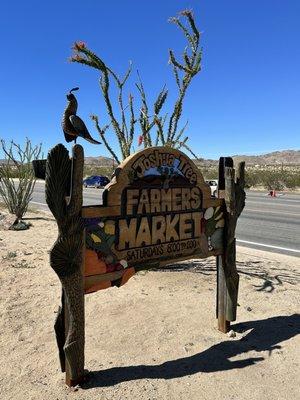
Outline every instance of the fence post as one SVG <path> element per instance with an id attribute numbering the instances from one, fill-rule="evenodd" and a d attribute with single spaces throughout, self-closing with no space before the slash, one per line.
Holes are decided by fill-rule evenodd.
<path id="1" fill-rule="evenodd" d="M 73 146 L 72 159 L 70 160 L 68 151 L 63 145 L 59 144 L 50 151 L 47 159 L 45 187 L 47 203 L 57 222 L 58 228 L 58 237 L 50 253 L 50 265 L 56 273 L 61 281 L 63 293 L 62 300 L 62 305 L 59 310 L 59 315 L 55 324 L 55 328 L 60 357 L 62 371 L 66 371 L 66 385 L 75 386 L 84 380 L 84 348 L 85 332 L 84 309 L 84 286 L 82 269 L 83 257 L 83 225 L 81 216 L 82 206 L 82 188 L 83 166 L 84 159 L 83 148 L 79 145 Z"/>
<path id="2" fill-rule="evenodd" d="M 230 326 L 230 322 L 226 318 L 226 312 L 228 297 L 228 293 L 226 279 L 226 259 L 224 254 L 216 257 L 217 281 L 217 293 L 216 310 L 216 314 L 218 321 L 218 329 L 225 333 L 229 330 Z M 225 167 L 233 167 L 233 160 L 228 157 L 221 157 L 219 160 L 218 192 L 218 198 L 225 199 Z M 226 242 L 227 238 L 225 233 L 224 244 L 223 242 L 224 251 L 226 251 Z M 224 214 L 227 211 L 224 209 Z"/>

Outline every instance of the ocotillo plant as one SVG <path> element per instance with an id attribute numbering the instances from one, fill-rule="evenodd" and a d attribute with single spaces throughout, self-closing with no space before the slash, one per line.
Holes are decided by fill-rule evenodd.
<path id="1" fill-rule="evenodd" d="M 2 139 L 1 141 L 1 145 L 5 158 L 4 162 L 0 165 L 0 194 L 9 212 L 15 215 L 16 219 L 10 229 L 20 230 L 29 228 L 25 222 L 20 223 L 23 216 L 26 212 L 31 199 L 36 179 L 34 173 L 32 165 L 32 161 L 38 159 L 41 153 L 41 144 L 39 145 L 33 146 L 30 140 L 27 138 L 24 148 L 12 141 L 8 147 Z"/>
<path id="2" fill-rule="evenodd" d="M 184 10 L 176 17 L 170 18 L 170 22 L 178 26 L 187 40 L 187 45 L 183 51 L 182 62 L 177 59 L 173 50 L 169 50 L 169 62 L 172 67 L 178 91 L 177 96 L 170 114 L 160 114 L 168 96 L 168 91 L 164 85 L 150 109 L 145 90 L 139 74 L 138 81 L 135 85 L 140 95 L 141 104 L 137 111 L 134 102 L 133 94 L 129 94 L 128 103 L 124 103 L 124 87 L 132 71 L 131 63 L 123 78 L 119 77 L 102 59 L 88 48 L 84 42 L 76 42 L 73 47 L 74 53 L 69 61 L 83 64 L 96 69 L 100 71 L 100 86 L 110 121 L 110 125 L 100 126 L 98 116 L 92 115 L 95 126 L 104 144 L 115 160 L 119 163 L 117 152 L 111 147 L 105 133 L 111 125 L 118 140 L 121 155 L 123 160 L 132 153 L 135 135 L 138 134 L 138 144 L 147 147 L 161 145 L 177 148 L 185 148 L 196 157 L 188 145 L 188 137 L 184 133 L 187 123 L 179 129 L 179 121 L 182 115 L 184 99 L 188 88 L 192 80 L 201 69 L 201 63 L 202 51 L 199 47 L 200 33 L 196 25 L 192 11 Z M 116 108 L 113 104 L 110 91 L 111 82 L 115 82 L 118 92 Z"/>

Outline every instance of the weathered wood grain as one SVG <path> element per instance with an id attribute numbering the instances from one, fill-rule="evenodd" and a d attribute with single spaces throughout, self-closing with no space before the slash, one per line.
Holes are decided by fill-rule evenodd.
<path id="1" fill-rule="evenodd" d="M 236 267 L 236 248 L 235 233 L 237 221 L 245 205 L 244 176 L 245 163 L 239 163 L 237 167 L 237 172 L 233 167 L 233 162 L 231 158 L 221 158 L 219 164 L 219 198 L 224 198 L 226 207 L 225 218 L 224 255 L 219 259 L 217 264 L 218 270 L 217 313 L 219 329 L 224 332 L 228 330 L 230 325 L 230 321 L 234 321 L 236 318 L 237 303 L 239 282 L 239 276 Z"/>
<path id="2" fill-rule="evenodd" d="M 83 234 L 83 226 L 81 216 L 82 200 L 83 158 L 83 148 L 77 144 L 73 148 L 72 160 L 69 159 L 68 152 L 63 145 L 57 145 L 50 151 L 47 159 L 45 188 L 46 192 L 46 201 L 58 224 L 59 235 L 50 253 L 50 264 L 58 276 L 62 284 L 63 293 L 61 306 L 55 327 L 62 369 L 66 371 L 66 383 L 70 386 L 75 385 L 84 379 L 84 298 L 82 264 Z M 63 335 L 65 339 L 63 344 Z"/>

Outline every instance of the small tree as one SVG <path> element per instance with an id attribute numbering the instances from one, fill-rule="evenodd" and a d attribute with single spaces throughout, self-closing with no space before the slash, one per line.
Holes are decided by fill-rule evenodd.
<path id="1" fill-rule="evenodd" d="M 32 161 L 38 159 L 41 153 L 41 144 L 39 145 L 33 146 L 30 140 L 27 137 L 24 148 L 12 141 L 9 146 L 6 145 L 4 140 L 1 140 L 1 145 L 5 158 L 4 162 L 0 165 L 0 194 L 9 212 L 15 215 L 16 219 L 10 229 L 26 229 L 30 227 L 21 220 L 27 210 L 29 203 L 32 198 L 33 191 L 36 180 L 32 165 Z"/>
<path id="2" fill-rule="evenodd" d="M 183 109 L 183 104 L 187 90 L 192 80 L 201 69 L 202 50 L 199 49 L 200 33 L 194 21 L 193 13 L 188 9 L 180 13 L 178 17 L 174 17 L 169 20 L 179 27 L 188 42 L 180 62 L 175 56 L 173 50 L 169 50 L 169 62 L 172 67 L 178 90 L 177 98 L 174 104 L 172 113 L 161 115 L 162 108 L 166 101 L 169 92 L 164 85 L 153 105 L 149 107 L 144 87 L 139 74 L 136 85 L 141 101 L 140 107 L 136 110 L 132 93 L 130 93 L 126 105 L 124 99 L 124 87 L 132 71 L 131 63 L 125 75 L 121 78 L 98 56 L 88 48 L 84 42 L 76 42 L 73 47 L 74 53 L 70 61 L 86 65 L 100 71 L 100 86 L 110 121 L 110 125 L 100 126 L 98 115 L 91 116 L 98 132 L 104 144 L 117 163 L 120 162 L 115 152 L 110 145 L 106 135 L 107 130 L 111 125 L 118 140 L 121 155 L 123 160 L 133 152 L 133 140 L 138 129 L 138 143 L 147 147 L 161 145 L 177 148 L 185 148 L 197 158 L 188 145 L 188 136 L 184 137 L 184 133 L 187 123 L 179 129 L 179 122 Z M 114 109 L 111 97 L 110 88 L 112 81 L 116 85 L 118 93 L 117 99 L 118 111 Z M 185 19 L 186 24 L 181 21 L 181 17 Z M 151 134 L 155 129 L 155 135 Z"/>

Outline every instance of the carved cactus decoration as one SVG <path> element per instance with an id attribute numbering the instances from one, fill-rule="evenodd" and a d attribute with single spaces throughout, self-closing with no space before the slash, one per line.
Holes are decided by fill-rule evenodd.
<path id="1" fill-rule="evenodd" d="M 235 180 L 235 169 L 232 167 L 225 167 L 225 202 L 227 211 L 225 216 L 226 220 L 225 240 L 226 244 L 224 259 L 225 259 L 224 267 L 227 289 L 228 293 L 226 307 L 226 321 L 233 321 L 236 319 L 237 297 L 238 293 L 239 277 L 236 267 L 236 247 L 235 232 L 238 218 L 240 215 L 245 205 L 245 193 L 244 189 L 245 185 L 245 162 L 238 163 L 236 178 Z"/>
<path id="2" fill-rule="evenodd" d="M 48 156 L 46 168 L 46 201 L 57 222 L 58 228 L 58 237 L 50 252 L 50 264 L 62 283 L 62 305 L 59 310 L 55 325 L 55 329 L 60 358 L 62 372 L 66 372 L 66 383 L 70 386 L 77 384 L 83 379 L 84 367 L 84 303 L 83 278 L 81 269 L 82 263 L 83 239 L 83 226 L 81 218 L 83 165 L 84 158 L 82 146 L 76 144 L 73 148 L 73 157 L 70 161 L 68 152 L 64 146 L 60 144 L 52 149 Z"/>

